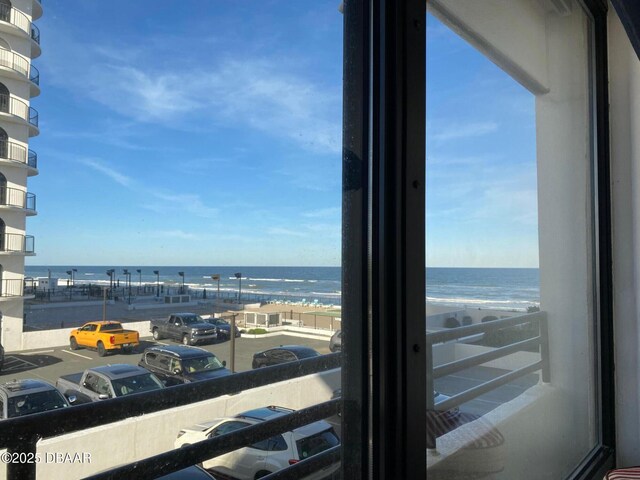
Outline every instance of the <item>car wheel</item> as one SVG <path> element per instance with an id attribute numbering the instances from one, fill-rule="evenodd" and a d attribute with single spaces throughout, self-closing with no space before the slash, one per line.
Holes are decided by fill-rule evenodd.
<path id="1" fill-rule="evenodd" d="M 264 470 L 262 471 L 257 472 L 254 478 L 257 479 L 261 478 L 268 475 L 272 473 L 273 472 L 265 471 Z"/>
<path id="2" fill-rule="evenodd" d="M 71 350 L 76 350 L 78 349 L 78 345 L 77 341 L 75 337 L 71 337 L 70 340 L 70 346 Z"/>
<path id="3" fill-rule="evenodd" d="M 107 352 L 102 341 L 99 341 L 97 344 L 97 351 L 99 356 L 102 357 L 106 356 Z"/>
<path id="4" fill-rule="evenodd" d="M 185 334 L 182 338 L 182 343 L 187 346 L 191 344 L 190 343 L 189 336 Z"/>
<path id="5" fill-rule="evenodd" d="M 152 332 L 153 338 L 157 341 L 162 339 L 162 338 L 159 332 L 158 328 L 154 328 Z"/>

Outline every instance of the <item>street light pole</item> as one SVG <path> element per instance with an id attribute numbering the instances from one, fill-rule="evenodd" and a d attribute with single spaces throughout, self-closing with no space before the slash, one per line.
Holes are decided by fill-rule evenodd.
<path id="1" fill-rule="evenodd" d="M 130 306 L 131 302 L 131 273 L 127 270 L 129 269 L 124 269 L 123 272 L 124 273 L 128 288 L 128 303 Z"/>
<path id="2" fill-rule="evenodd" d="M 157 277 L 157 291 L 156 296 L 159 297 L 160 290 L 159 283 L 159 270 L 154 270 L 153 272 Z"/>
<path id="3" fill-rule="evenodd" d="M 140 294 L 140 289 L 142 285 L 141 277 L 142 275 L 142 270 L 140 269 L 138 269 L 136 270 L 139 275 L 139 279 L 138 294 Z"/>
<path id="4" fill-rule="evenodd" d="M 182 276 L 182 285 L 181 289 L 180 294 L 184 294 L 185 293 L 184 284 L 184 272 L 178 272 L 178 274 L 181 278 Z"/>
<path id="5" fill-rule="evenodd" d="M 215 275 L 211 275 L 212 280 L 217 281 L 217 295 L 216 300 L 218 300 L 220 292 L 220 274 L 213 274 Z"/>
<path id="6" fill-rule="evenodd" d="M 113 276 L 115 271 L 114 269 L 110 269 L 106 271 L 106 273 L 110 279 L 109 294 L 109 298 L 112 298 L 113 280 Z"/>
<path id="7" fill-rule="evenodd" d="M 106 317 L 107 301 L 107 288 L 105 287 L 103 287 L 103 313 L 102 317 L 103 321 L 106 321 Z"/>
<path id="8" fill-rule="evenodd" d="M 231 318 L 230 333 L 230 369 L 232 373 L 235 373 L 235 337 L 236 313 L 234 313 Z"/>
<path id="9" fill-rule="evenodd" d="M 241 301 L 241 285 L 242 275 L 239 271 L 238 273 L 235 273 L 235 277 L 239 280 L 239 285 L 238 302 L 240 305 Z"/>

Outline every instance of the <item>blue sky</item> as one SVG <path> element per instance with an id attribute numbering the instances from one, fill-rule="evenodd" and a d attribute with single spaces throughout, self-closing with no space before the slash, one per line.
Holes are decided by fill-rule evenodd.
<path id="1" fill-rule="evenodd" d="M 27 233 L 35 235 L 37 256 L 26 261 L 33 265 L 147 264 L 152 265 L 340 265 L 341 225 L 342 16 L 337 11 L 338 2 L 159 1 L 153 2 L 67 0 L 45 5 L 45 14 L 38 22 L 42 35 L 43 55 L 33 63 L 40 69 L 42 94 L 31 103 L 39 112 L 41 133 L 29 146 L 38 152 L 40 175 L 29 179 L 29 190 L 38 195 L 38 216 L 28 219 Z M 428 259 L 432 266 L 534 266 L 537 261 L 535 205 L 535 149 L 533 97 L 434 20 L 430 18 L 428 109 Z"/>
<path id="2" fill-rule="evenodd" d="M 429 15 L 427 28 L 427 265 L 447 267 L 538 267 L 537 198 L 535 132 L 535 97 L 433 17 Z"/>

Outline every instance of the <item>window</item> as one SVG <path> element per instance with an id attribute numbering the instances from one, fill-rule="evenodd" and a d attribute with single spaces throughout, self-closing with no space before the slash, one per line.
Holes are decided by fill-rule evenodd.
<path id="1" fill-rule="evenodd" d="M 594 16 L 582 2 L 572 1 L 552 6 L 526 2 L 511 2 L 508 8 L 494 8 L 487 3 L 432 1 L 427 20 L 427 102 L 426 145 L 427 157 L 426 230 L 427 353 L 428 417 L 431 433 L 427 462 L 429 475 L 504 475 L 516 478 L 567 478 L 601 446 L 603 431 L 601 412 L 599 330 L 601 320 L 599 284 L 598 189 L 593 66 L 595 61 Z M 531 451 L 548 451 L 543 460 L 528 464 Z M 472 460 L 481 447 L 483 462 Z M 498 31 L 498 25 L 514 25 L 508 30 Z M 572 437 L 570 446 L 559 439 Z"/>
<path id="2" fill-rule="evenodd" d="M 107 465 L 73 466 L 79 477 L 126 463 L 151 476 L 253 445 L 268 449 L 282 446 L 281 434 L 335 413 L 331 397 L 343 398 L 340 475 L 344 479 L 472 476 L 515 478 L 570 478 L 584 462 L 595 467 L 595 453 L 607 457 L 601 393 L 600 326 L 605 311 L 601 302 L 600 225 L 601 181 L 593 164 L 602 167 L 594 125 L 604 110 L 594 104 L 594 26 L 604 18 L 591 2 L 520 0 L 500 2 L 429 0 L 430 18 L 424 0 L 402 2 L 344 2 L 339 13 L 301 2 L 222 6 L 215 17 L 204 7 L 171 9 L 172 32 L 216 31 L 209 48 L 195 49 L 178 35 L 162 44 L 162 58 L 143 68 L 145 49 L 120 57 L 98 47 L 92 53 L 105 58 L 100 68 L 75 68 L 75 74 L 103 72 L 108 86 L 93 90 L 92 103 L 109 106 L 110 125 L 128 125 L 108 157 L 81 161 L 82 168 L 67 169 L 81 199 L 92 191 L 91 174 L 108 178 L 119 191 L 105 202 L 105 210 L 135 226 L 127 233 L 127 251 L 136 259 L 173 252 L 187 264 L 194 251 L 228 265 L 234 257 L 261 262 L 342 265 L 331 279 L 290 278 L 294 267 L 266 267 L 226 269 L 223 276 L 202 271 L 186 282 L 212 278 L 219 288 L 202 289 L 220 304 L 261 303 L 259 285 L 278 282 L 277 313 L 232 313 L 234 320 L 253 330 L 254 352 L 275 347 L 261 329 L 269 329 L 272 318 L 286 328 L 343 330 L 345 342 L 342 357 L 327 355 L 252 371 L 166 389 L 153 381 L 140 385 L 117 384 L 117 398 L 103 403 L 100 420 L 88 414 L 86 428 L 68 427 L 89 446 L 123 441 L 120 435 L 96 435 L 94 427 L 120 429 L 114 422 L 135 416 L 121 435 L 136 434 L 137 448 Z M 151 426 L 171 407 L 167 431 L 236 414 L 246 398 L 254 409 L 258 401 L 302 410 L 249 426 L 235 421 L 219 425 L 205 441 L 151 457 L 152 436 L 166 433 Z M 338 437 L 329 429 L 297 443 L 300 459 L 331 459 Z M 165 302 L 183 301 L 174 294 L 185 290 L 186 269 L 163 279 L 153 267 L 155 292 L 166 292 Z M 148 45 L 155 24 L 147 9 L 127 4 L 133 17 L 146 19 L 122 37 Z M 492 364 L 474 372 L 477 389 L 452 387 L 452 374 L 479 358 Z M 476 311 L 490 296 L 495 305 L 505 301 L 499 288 L 518 290 L 505 300 L 530 312 Z M 322 280 L 340 307 L 318 314 L 312 298 Z M 0 436 L 11 451 L 44 448 L 31 439 L 18 446 L 7 423 Z M 52 438 L 56 422 L 26 425 L 34 438 Z M 127 296 L 109 271 L 112 296 L 131 301 L 130 274 Z M 490 400 L 499 383 L 509 384 L 510 395 Z M 172 188 L 145 185 L 142 180 L 161 183 L 169 170 Z M 115 165 L 122 148 L 140 157 Z M 187 146 L 199 143 L 208 156 L 195 158 Z M 431 65 L 424 44 L 446 60 Z M 125 478 L 136 469 L 123 465 L 113 475 Z M 111 8 L 101 11 L 112 29 L 116 19 Z M 149 387 L 158 389 L 133 399 L 126 394 Z M 96 225 L 94 241 L 113 234 Z M 197 62 L 186 56 L 187 49 L 204 52 Z M 166 75 L 163 67 L 174 60 L 181 67 Z M 241 444 L 242 430 L 261 433 Z M 292 473 L 306 464 L 284 460 Z M 441 51 L 432 31 L 450 47 Z M 137 170 L 146 160 L 153 161 L 154 169 Z M 269 472 L 259 469 L 246 476 L 255 479 Z M 16 476 L 30 466 L 10 466 Z M 74 219 L 81 216 L 83 205 L 74 205 Z M 136 57 L 141 66 L 119 62 Z M 484 269 L 479 272 L 442 271 L 456 269 Z M 505 271 L 513 267 L 527 267 L 527 272 Z M 486 263 L 485 257 L 513 260 Z M 301 311 L 289 310 L 293 297 Z M 340 106 L 345 116 L 340 137 Z M 246 362 L 251 354 L 230 359 Z"/>

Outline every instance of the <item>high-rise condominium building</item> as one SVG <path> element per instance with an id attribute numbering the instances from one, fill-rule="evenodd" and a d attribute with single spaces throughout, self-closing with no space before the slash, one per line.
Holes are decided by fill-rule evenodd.
<path id="1" fill-rule="evenodd" d="M 26 234 L 26 218 L 36 214 L 36 196 L 27 190 L 27 178 L 38 174 L 36 152 L 28 148 L 30 138 L 39 134 L 38 113 L 30 104 L 32 98 L 40 95 L 39 72 L 31 62 L 41 54 L 39 29 L 33 22 L 42 16 L 41 0 L 0 0 L 0 308 L 3 346 L 8 350 L 21 349 L 23 324 L 24 276 L 25 256 L 35 254 L 34 237 Z"/>

